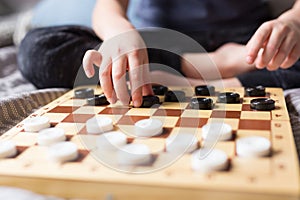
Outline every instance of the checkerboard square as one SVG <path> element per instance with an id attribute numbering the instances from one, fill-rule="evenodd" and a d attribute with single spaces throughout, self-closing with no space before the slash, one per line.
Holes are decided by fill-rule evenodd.
<path id="1" fill-rule="evenodd" d="M 239 111 L 218 111 L 214 110 L 213 112 L 212 110 L 211 118 L 240 118 L 241 114 L 241 112 Z"/>
<path id="2" fill-rule="evenodd" d="M 86 123 L 87 120 L 95 116 L 96 115 L 88 114 L 69 114 L 62 122 L 80 123 Z"/>
<path id="3" fill-rule="evenodd" d="M 105 109 L 105 107 L 97 106 L 83 106 L 77 109 L 77 110 L 72 113 L 75 114 L 95 114 L 93 115 L 100 113 L 101 111 Z"/>
<path id="4" fill-rule="evenodd" d="M 174 127 L 176 124 L 179 118 L 180 117 L 165 116 L 153 116 L 150 118 L 162 120 L 160 121 L 162 122 L 164 127 Z"/>
<path id="5" fill-rule="evenodd" d="M 48 157 L 47 159 L 46 152 L 47 148 L 45 146 L 41 146 L 36 145 L 32 146 L 19 146 L 18 149 L 18 155 L 16 156 L 18 160 L 25 161 L 29 162 L 33 160 L 36 162 L 37 161 L 47 161 Z M 33 155 L 35 156 L 32 156 Z"/>
<path id="6" fill-rule="evenodd" d="M 257 119 L 267 120 L 271 120 L 271 114 L 270 112 L 256 111 L 242 111 L 241 115 L 241 119 L 254 119 L 259 120 Z"/>
<path id="7" fill-rule="evenodd" d="M 138 144 L 143 144 L 148 146 L 152 154 L 157 154 L 163 152 L 165 149 L 165 144 L 164 140 L 163 140 L 156 138 L 150 138 L 146 140 L 144 139 L 135 139 L 133 142 L 133 143 Z"/>
<path id="8" fill-rule="evenodd" d="M 177 109 L 159 109 L 152 115 L 155 116 L 173 116 L 177 117 L 181 116 L 181 115 L 183 112 L 183 110 Z"/>
<path id="9" fill-rule="evenodd" d="M 243 104 L 242 107 L 242 111 L 251 111 L 254 109 L 251 109 L 250 104 Z"/>
<path id="10" fill-rule="evenodd" d="M 66 106 L 58 106 L 54 108 L 51 110 L 47 112 L 49 113 L 71 113 L 79 108 L 80 107 Z"/>
<path id="11" fill-rule="evenodd" d="M 256 130 L 270 130 L 271 128 L 271 121 L 269 120 L 249 120 L 241 119 L 239 122 L 239 129 L 243 129 Z"/>
<path id="12" fill-rule="evenodd" d="M 61 128 L 65 130 L 65 134 L 70 135 L 75 135 L 81 131 L 85 125 L 85 123 L 68 123 L 70 122 L 62 123 L 64 122 L 57 124 L 56 126 L 57 128 Z"/>
<path id="13" fill-rule="evenodd" d="M 185 118 L 181 117 L 181 119 L 180 117 L 176 124 L 176 127 L 187 127 L 200 128 L 207 123 L 208 119 L 206 118 L 197 119 L 193 118 Z"/>
<path id="14" fill-rule="evenodd" d="M 129 110 L 126 114 L 126 115 L 135 116 L 152 116 L 153 114 L 157 109 L 149 108 L 133 108 Z"/>
<path id="15" fill-rule="evenodd" d="M 214 106 L 214 110 L 227 111 L 241 111 L 242 107 L 242 104 L 230 104 L 216 103 Z"/>
<path id="16" fill-rule="evenodd" d="M 107 107 L 98 114 L 105 114 L 120 115 L 125 115 L 130 109 L 131 108 L 127 108 L 111 107 Z"/>
<path id="17" fill-rule="evenodd" d="M 21 132 L 20 133 L 13 137 L 13 139 L 16 145 L 21 146 L 32 146 L 36 144 L 37 143 L 37 139 L 38 133 Z"/>
<path id="18" fill-rule="evenodd" d="M 201 110 L 187 109 L 186 111 L 185 109 L 181 115 L 181 117 L 199 118 L 210 118 L 212 111 L 213 110 Z"/>
<path id="19" fill-rule="evenodd" d="M 46 113 L 42 116 L 44 116 L 48 117 L 51 123 L 59 123 L 63 121 L 63 120 L 71 114 L 67 113 Z"/>
<path id="20" fill-rule="evenodd" d="M 238 130 L 236 134 L 237 136 L 237 138 L 236 139 L 244 137 L 253 136 L 257 136 L 264 137 L 268 139 L 271 139 L 271 131 L 269 130 Z"/>
<path id="21" fill-rule="evenodd" d="M 120 125 L 133 125 L 138 121 L 145 119 L 147 119 L 150 117 L 148 116 L 134 116 L 124 115 L 126 116 L 122 116 L 117 123 Z"/>
<path id="22" fill-rule="evenodd" d="M 187 108 L 189 104 L 190 103 L 182 102 L 164 102 L 164 104 L 163 102 L 159 108 L 162 109 L 181 109 L 183 110 Z"/>
<path id="23" fill-rule="evenodd" d="M 76 106 L 74 107 L 86 105 L 86 100 L 84 99 L 71 99 L 59 105 L 62 106 Z"/>
<path id="24" fill-rule="evenodd" d="M 216 122 L 221 123 L 225 123 L 230 125 L 233 130 L 238 130 L 239 123 L 240 119 L 234 118 L 209 118 L 207 122 L 208 123 L 214 123 Z"/>
<path id="25" fill-rule="evenodd" d="M 252 97 L 245 97 L 243 100 L 243 104 L 249 104 L 250 106 L 250 101 L 254 98 Z"/>

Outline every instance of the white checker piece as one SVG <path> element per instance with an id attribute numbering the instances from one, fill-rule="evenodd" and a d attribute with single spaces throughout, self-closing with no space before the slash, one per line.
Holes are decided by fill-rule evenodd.
<path id="1" fill-rule="evenodd" d="M 232 137 L 232 127 L 228 124 L 220 122 L 212 122 L 207 124 L 202 127 L 202 138 L 205 140 L 212 141 L 222 140 L 220 141 L 230 140 Z"/>
<path id="2" fill-rule="evenodd" d="M 48 150 L 48 153 L 50 160 L 61 163 L 70 161 L 75 160 L 78 156 L 78 150 L 77 145 L 71 142 L 60 142 L 50 146 Z"/>
<path id="3" fill-rule="evenodd" d="M 29 118 L 24 121 L 24 130 L 27 132 L 37 132 L 43 129 L 51 127 L 50 126 L 50 119 L 48 117 L 44 116 L 36 116 L 38 117 Z"/>
<path id="4" fill-rule="evenodd" d="M 236 140 L 236 151 L 238 156 L 245 157 L 261 157 L 270 155 L 271 149 L 271 142 L 266 138 L 259 136 L 251 136 L 247 137 L 244 137 Z"/>
<path id="5" fill-rule="evenodd" d="M 149 137 L 156 136 L 162 134 L 163 130 L 163 124 L 159 119 L 155 119 L 149 118 L 151 119 L 144 119 L 139 121 L 135 123 L 135 135 L 141 137 Z"/>
<path id="6" fill-rule="evenodd" d="M 15 146 L 14 142 L 7 140 L 9 141 L 1 141 L 0 144 L 0 158 L 7 158 L 15 156 L 17 153 L 16 144 Z"/>
<path id="7" fill-rule="evenodd" d="M 181 133 L 179 134 L 175 134 L 168 137 L 165 142 L 167 152 L 178 153 L 190 153 L 197 149 L 198 147 L 198 141 L 196 136 L 192 134 L 186 133 Z"/>
<path id="8" fill-rule="evenodd" d="M 128 166 L 145 165 L 150 163 L 152 158 L 151 152 L 150 148 L 146 145 L 142 144 L 136 144 L 132 143 L 134 144 L 129 144 L 122 147 L 117 153 L 118 164 Z"/>
<path id="9" fill-rule="evenodd" d="M 127 144 L 127 136 L 123 133 L 119 131 L 111 131 L 113 132 L 108 132 L 101 135 L 97 137 L 96 142 L 98 151 L 99 150 L 105 150 L 103 151 L 112 150 L 116 150 L 123 146 Z"/>
<path id="10" fill-rule="evenodd" d="M 192 156 L 191 162 L 192 170 L 204 173 L 208 173 L 213 171 L 217 171 L 224 170 L 228 167 L 228 158 L 227 154 L 223 151 L 218 149 L 211 149 L 213 150 L 205 149 L 202 149 L 195 151 Z M 203 157 L 201 156 L 203 153 Z"/>
<path id="11" fill-rule="evenodd" d="M 60 128 L 48 128 L 40 131 L 37 138 L 37 142 L 39 145 L 48 146 L 56 143 L 61 142 L 66 140 L 65 132 L 64 129 Z"/>
<path id="12" fill-rule="evenodd" d="M 113 121 L 110 117 L 102 116 L 97 116 L 93 117 L 88 120 L 87 119 L 86 126 L 87 132 L 90 134 L 100 134 L 105 132 L 110 131 L 113 129 Z"/>

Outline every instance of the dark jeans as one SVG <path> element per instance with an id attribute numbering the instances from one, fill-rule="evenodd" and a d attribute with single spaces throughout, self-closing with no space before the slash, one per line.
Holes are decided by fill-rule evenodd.
<path id="1" fill-rule="evenodd" d="M 95 48 L 102 42 L 91 29 L 85 27 L 75 26 L 62 26 L 58 27 L 53 27 L 36 29 L 28 33 L 20 45 L 18 59 L 20 70 L 24 76 L 38 88 L 57 87 L 63 87 L 72 88 L 78 71 L 82 70 L 81 65 L 84 54 L 87 50 Z M 241 82 L 243 86 L 247 87 L 261 85 L 268 87 L 281 87 L 285 89 L 300 87 L 300 64 L 298 61 L 294 66 L 286 70 L 280 69 L 276 71 L 259 70 L 243 74 L 237 77 Z M 199 33 L 186 33 L 198 42 L 208 51 L 213 51 L 224 43 L 233 42 L 245 44 L 256 30 L 257 26 L 251 26 L 251 27 L 223 30 Z M 180 72 L 180 56 L 165 50 L 158 50 L 154 48 L 148 50 L 149 58 L 149 63 L 160 63 L 169 66 Z M 179 53 L 189 51 L 196 51 L 191 46 L 175 41 L 170 41 L 174 46 L 166 48 Z M 162 35 L 163 41 L 168 40 L 168 36 Z M 147 33 L 141 35 L 147 35 Z"/>

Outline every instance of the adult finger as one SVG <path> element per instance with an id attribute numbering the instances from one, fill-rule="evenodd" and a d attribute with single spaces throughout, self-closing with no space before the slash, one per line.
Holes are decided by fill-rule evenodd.
<path id="1" fill-rule="evenodd" d="M 121 56 L 113 61 L 112 66 L 112 76 L 114 88 L 117 98 L 123 103 L 121 104 L 127 105 L 129 104 L 130 98 L 129 93 L 128 95 L 128 90 L 126 82 L 126 75 L 127 61 L 125 56 Z"/>
<path id="2" fill-rule="evenodd" d="M 99 66 L 100 66 L 102 59 L 101 53 L 95 50 L 88 50 L 85 54 L 83 60 L 83 68 L 86 75 L 89 78 L 93 77 L 95 72 L 94 67 L 94 65 Z"/>
<path id="3" fill-rule="evenodd" d="M 142 86 L 144 85 L 143 80 L 143 67 L 141 67 L 143 58 L 140 57 L 140 50 L 135 50 L 131 52 L 130 52 L 127 57 L 128 57 L 129 73 L 130 80 L 131 86 L 132 97 L 133 105 L 136 107 L 140 107 L 140 106 L 142 102 Z"/>
<path id="4" fill-rule="evenodd" d="M 292 37 L 287 37 L 282 43 L 278 50 L 276 54 L 269 63 L 267 67 L 268 69 L 275 70 L 279 68 L 282 63 L 283 63 L 286 58 L 290 53 L 295 45 L 295 43 Z"/>
<path id="5" fill-rule="evenodd" d="M 246 62 L 249 64 L 253 64 L 257 57 L 258 53 L 259 52 L 261 48 L 263 48 L 266 41 L 269 37 L 272 31 L 272 26 L 270 22 L 267 22 L 260 26 L 258 29 L 249 41 L 246 46 L 247 50 L 248 50 L 246 58 Z"/>
<path id="6" fill-rule="evenodd" d="M 262 59 L 262 55 L 264 51 L 264 50 L 265 49 L 261 48 L 258 53 L 255 64 L 256 68 L 261 69 L 262 69 L 266 66 L 261 66 L 257 65 L 257 60 L 261 60 Z"/>
<path id="7" fill-rule="evenodd" d="M 268 64 L 271 60 L 276 54 L 277 53 L 279 48 L 286 37 L 288 32 L 288 30 L 286 27 L 286 26 L 281 25 L 277 25 L 272 31 L 272 32 L 264 49 L 264 51 L 260 60 L 257 60 L 257 65 L 261 67 L 265 66 L 269 65 Z"/>
<path id="8" fill-rule="evenodd" d="M 281 68 L 288 68 L 290 67 L 298 61 L 300 54 L 300 45 L 298 44 L 296 44 L 291 51 L 287 57 L 281 65 Z"/>
<path id="9" fill-rule="evenodd" d="M 108 101 L 112 104 L 114 104 L 116 101 L 116 95 L 114 91 L 111 76 L 111 74 L 112 66 L 110 61 L 106 66 L 101 66 L 99 72 L 99 78 L 101 87 Z"/>

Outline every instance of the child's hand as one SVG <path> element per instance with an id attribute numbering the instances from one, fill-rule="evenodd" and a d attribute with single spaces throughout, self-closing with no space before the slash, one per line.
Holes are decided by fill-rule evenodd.
<path id="1" fill-rule="evenodd" d="M 247 45 L 248 51 L 246 59 L 247 63 L 250 64 L 255 63 L 257 68 L 262 68 L 267 67 L 268 70 L 275 70 L 279 68 L 286 68 L 290 67 L 299 59 L 300 53 L 300 25 L 293 20 L 285 20 L 277 19 L 265 23 L 258 29 L 254 35 L 250 40 Z"/>
<path id="2" fill-rule="evenodd" d="M 85 72 L 88 77 L 92 77 L 95 73 L 93 64 L 100 67 L 99 76 L 100 83 L 105 95 L 110 103 L 115 103 L 118 98 L 122 103 L 126 105 L 129 103 L 130 99 L 128 92 L 126 81 L 126 72 L 128 71 L 130 80 L 130 84 L 132 96 L 132 100 L 135 107 L 139 107 L 142 102 L 142 95 L 149 95 L 153 94 L 149 78 L 148 57 L 146 48 L 142 39 L 136 31 L 130 31 L 130 32 L 121 34 L 104 42 L 103 43 L 98 51 L 92 50 L 87 51 L 83 60 L 83 65 Z"/>

